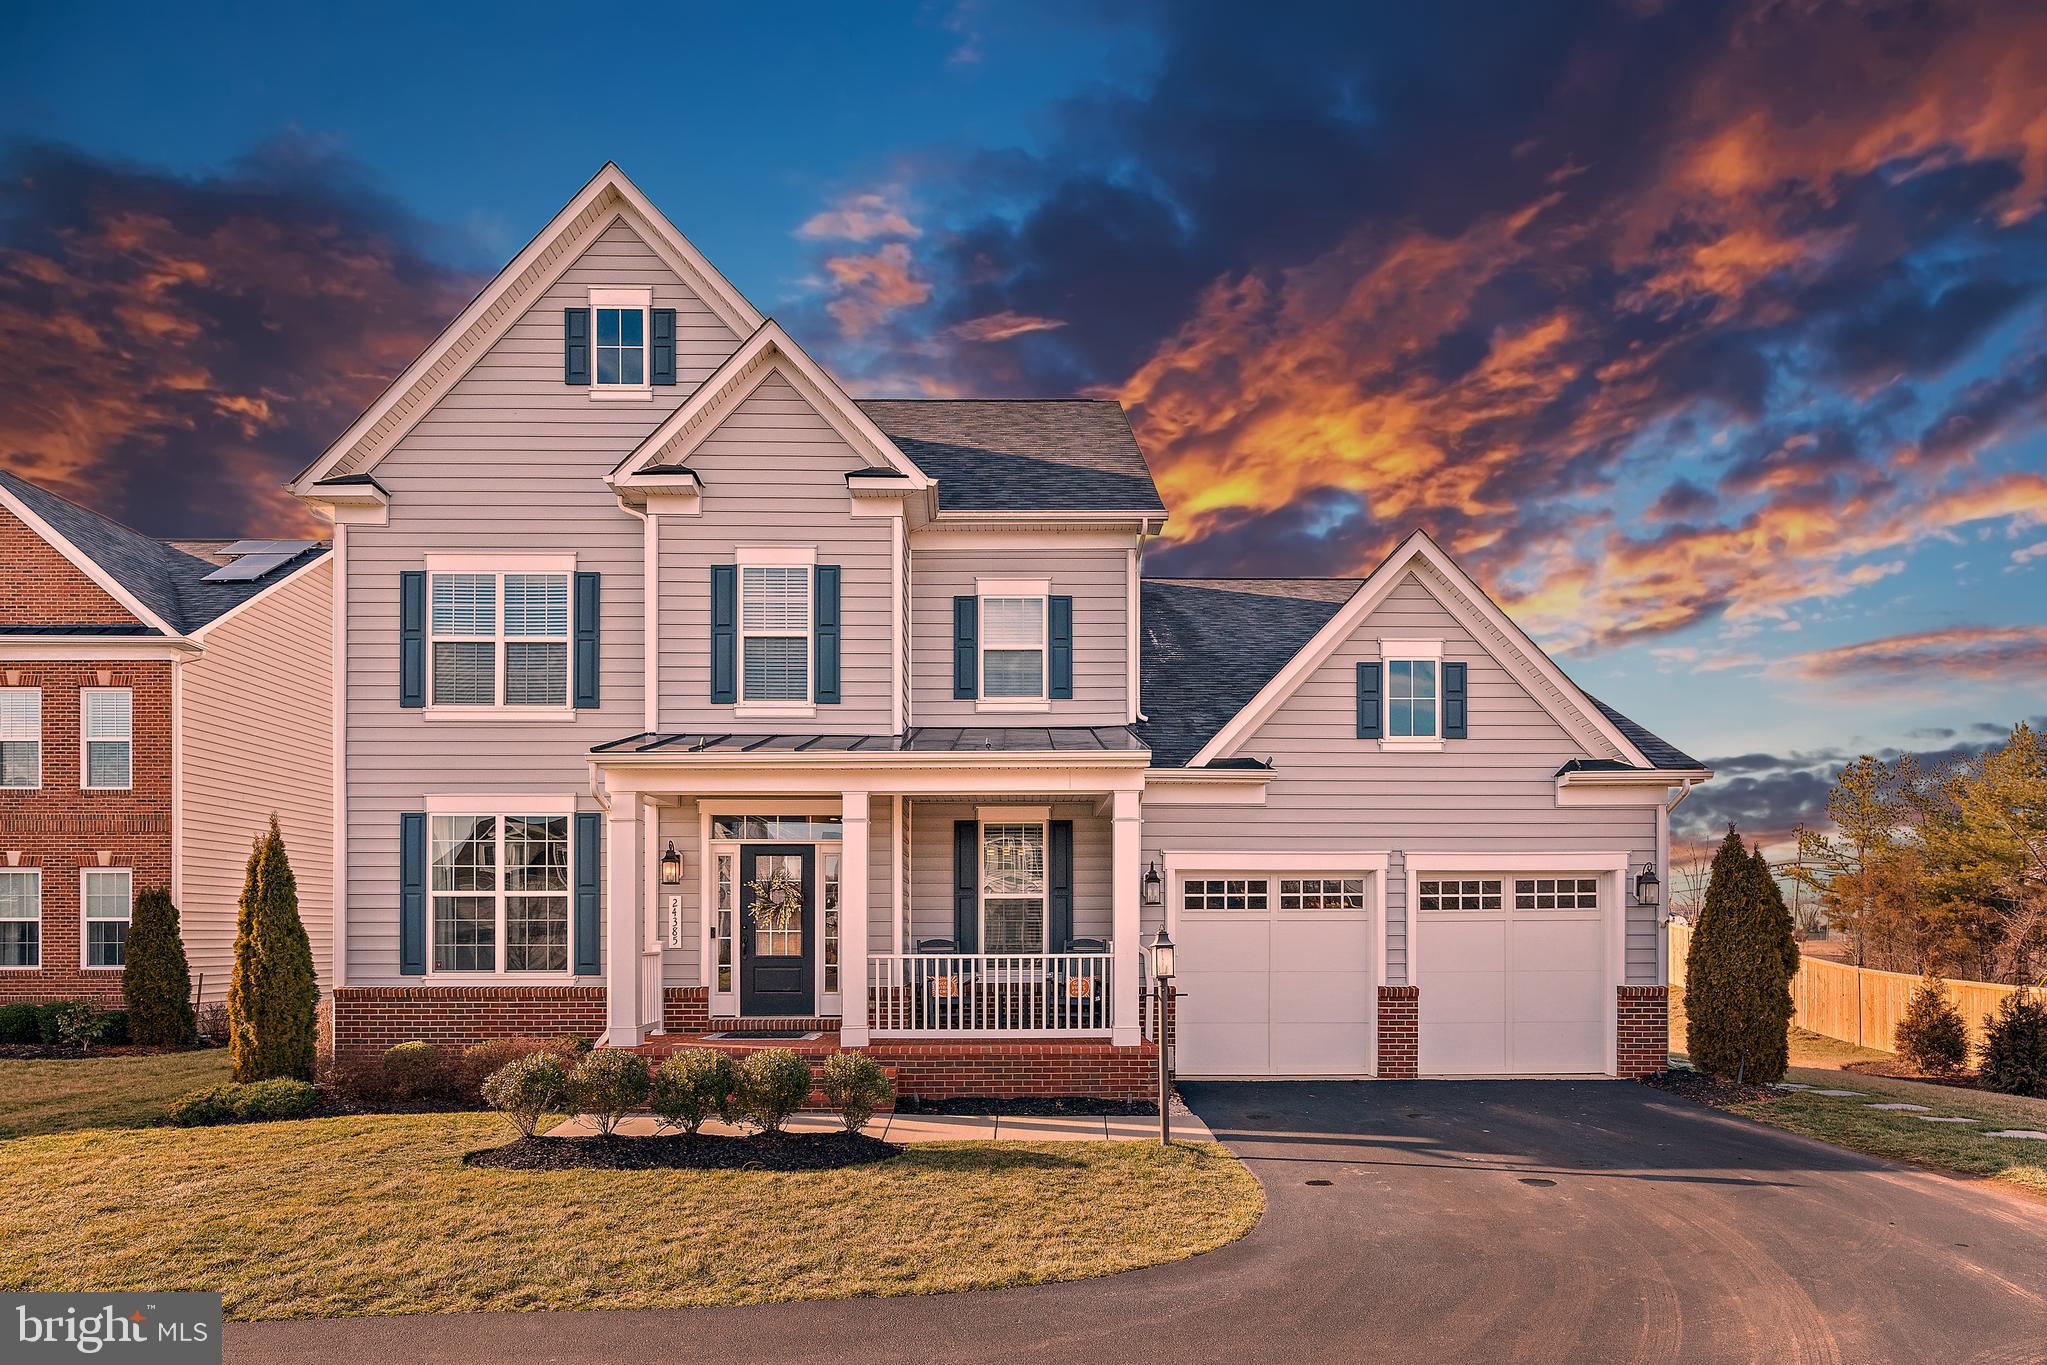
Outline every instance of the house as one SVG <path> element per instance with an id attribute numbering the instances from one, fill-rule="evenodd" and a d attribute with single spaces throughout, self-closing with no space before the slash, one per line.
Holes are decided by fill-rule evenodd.
<path id="1" fill-rule="evenodd" d="M 129 916 L 137 892 L 167 885 L 173 893 L 200 1004 L 224 1001 L 232 965 L 238 902 L 252 840 L 276 812 L 297 872 L 301 908 L 324 979 L 332 939 L 328 908 L 332 858 L 332 564 L 321 542 L 162 542 L 83 508 L 10 471 L 0 470 L 0 1003 L 77 998 L 118 1006 Z"/>
<path id="2" fill-rule="evenodd" d="M 724 278 L 616 167 L 606 165 L 291 487 L 333 523 L 340 822 L 335 841 L 335 1013 L 340 1051 L 573 1030 L 624 1048 L 745 1032 L 873 1051 L 907 1093 L 1142 1093 L 1156 1060 L 1141 945 L 1162 926 L 1179 948 L 1178 1070 L 1187 1075 L 1633 1074 L 1661 1065 L 1665 978 L 1653 882 L 1666 880 L 1666 808 L 1707 770 L 1579 690 L 1438 546 L 1417 532 L 1365 581 L 1145 580 L 1141 557 L 1167 516 L 1121 408 L 1110 401 L 858 401 Z"/>

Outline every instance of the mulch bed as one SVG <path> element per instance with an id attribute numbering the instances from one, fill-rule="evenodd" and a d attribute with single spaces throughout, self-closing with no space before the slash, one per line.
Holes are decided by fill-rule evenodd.
<path id="1" fill-rule="evenodd" d="M 1707 1105 L 1724 1108 L 1739 1104 L 1780 1099 L 1788 1092 L 1779 1092 L 1760 1085 L 1735 1083 L 1710 1077 L 1696 1071 L 1686 1069 L 1661 1071 L 1642 1078 L 1638 1082 Z"/>
<path id="2" fill-rule="evenodd" d="M 464 1164 L 483 1168 L 528 1171 L 587 1169 L 632 1170 L 676 1169 L 794 1172 L 838 1169 L 881 1162 L 899 1154 L 904 1148 L 866 1135 L 842 1132 L 737 1137 L 702 1134 L 692 1139 L 681 1136 L 560 1138 L 547 1136 L 521 1137 L 503 1146 L 465 1154 Z"/>
<path id="3" fill-rule="evenodd" d="M 344 1096 L 323 1087 L 320 1103 L 306 1117 L 346 1117 L 372 1115 L 454 1113 L 486 1112 L 489 1108 L 478 1098 L 441 1098 L 369 1099 Z"/>
<path id="4" fill-rule="evenodd" d="M 1116 1116 L 1155 1116 L 1158 1111 L 1154 1101 L 1129 1101 L 1070 1096 L 1001 1098 L 971 1097 L 938 1099 L 900 1098 L 895 1102 L 895 1113 L 906 1114 L 989 1117 Z"/>
<path id="5" fill-rule="evenodd" d="M 219 1045 L 208 1043 L 194 1045 L 165 1046 L 117 1045 L 95 1045 L 88 1050 L 49 1044 L 0 1044 L 0 1060 L 75 1060 L 110 1057 L 141 1056 L 212 1050 Z"/>

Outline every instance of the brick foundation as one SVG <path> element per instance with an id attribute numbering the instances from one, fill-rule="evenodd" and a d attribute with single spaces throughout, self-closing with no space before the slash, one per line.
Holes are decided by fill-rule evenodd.
<path id="1" fill-rule="evenodd" d="M 1378 991 L 1377 1042 L 1377 1076 L 1382 1079 L 1414 1079 L 1418 1073 L 1418 986 L 1380 986 Z"/>
<path id="2" fill-rule="evenodd" d="M 399 1043 L 417 1040 L 458 1046 L 499 1038 L 521 1036 L 549 1037 L 568 1034 L 596 1040 L 605 1028 L 606 991 L 601 987 L 551 986 L 415 987 L 345 987 L 334 993 L 335 1050 L 338 1057 L 381 1052 Z"/>
<path id="3" fill-rule="evenodd" d="M 957 1096 L 1008 1098 L 1043 1096 L 1086 1096 L 1117 1100 L 1142 1100 L 1156 1097 L 1158 1056 L 1154 1044 L 1122 1049 L 1107 1043 L 1073 1043 L 1040 1041 L 943 1043 L 883 1040 L 872 1043 L 865 1051 L 894 1074 L 898 1096 L 936 1099 Z"/>
<path id="4" fill-rule="evenodd" d="M 694 987 L 676 988 L 664 988 L 663 1007 L 664 1029 L 669 1032 L 701 1032 L 707 1030 L 710 1024 L 708 987 Z"/>
<path id="5" fill-rule="evenodd" d="M 1623 1078 L 1637 1078 L 1667 1069 L 1669 1047 L 1668 986 L 1620 986 L 1618 990 L 1617 1013 L 1617 1074 Z"/>

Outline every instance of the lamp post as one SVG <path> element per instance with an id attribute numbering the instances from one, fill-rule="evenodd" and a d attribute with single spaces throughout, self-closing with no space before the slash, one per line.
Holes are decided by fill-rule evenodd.
<path id="1" fill-rule="evenodd" d="M 1170 1127 L 1168 1040 L 1168 1023 L 1170 1002 L 1176 994 L 1171 985 L 1174 974 L 1174 945 L 1162 926 L 1154 935 L 1150 944 L 1152 974 L 1156 983 L 1153 994 L 1156 1004 L 1158 1043 L 1158 1105 L 1160 1124 L 1160 1140 L 1163 1146 L 1171 1144 Z"/>

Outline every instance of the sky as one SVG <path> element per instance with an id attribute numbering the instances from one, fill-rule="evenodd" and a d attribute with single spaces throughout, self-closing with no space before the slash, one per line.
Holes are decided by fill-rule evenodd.
<path id="1" fill-rule="evenodd" d="M 1124 401 L 1173 515 L 1148 573 L 1359 576 L 1416 526 L 1441 540 L 1585 687 L 1713 765 L 1720 775 L 1677 812 L 1681 836 L 1717 836 L 1728 821 L 1769 842 L 1820 816 L 1832 771 L 1858 753 L 1967 753 L 2047 709 L 2047 11 L 2036 4 L 1780 0 L 1294 5 L 927 2 L 635 10 L 628 35 L 588 11 L 524 5 L 8 7 L 0 35 L 0 463 L 158 535 L 285 534 L 307 525 L 282 488 L 606 160 L 616 161 L 733 282 L 860 395 L 1112 396 Z"/>

